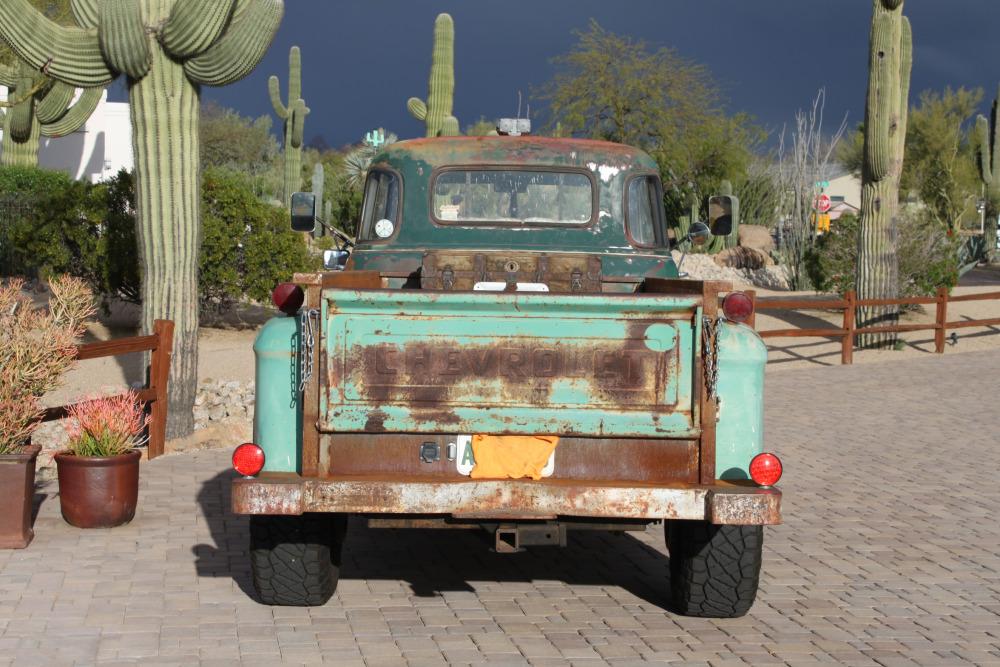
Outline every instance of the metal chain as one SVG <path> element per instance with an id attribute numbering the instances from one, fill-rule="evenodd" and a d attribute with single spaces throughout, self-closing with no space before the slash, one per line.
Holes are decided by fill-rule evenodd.
<path id="1" fill-rule="evenodd" d="M 715 398 L 717 394 L 718 376 L 718 337 L 717 322 L 707 317 L 703 317 L 704 372 L 707 394 L 710 399 Z"/>
<path id="2" fill-rule="evenodd" d="M 302 342 L 299 361 L 300 369 L 300 379 L 299 392 L 304 392 L 307 384 L 311 378 L 314 370 L 314 353 L 315 339 L 312 322 L 313 317 L 318 319 L 319 311 L 312 309 L 304 309 L 300 315 L 300 338 Z"/>

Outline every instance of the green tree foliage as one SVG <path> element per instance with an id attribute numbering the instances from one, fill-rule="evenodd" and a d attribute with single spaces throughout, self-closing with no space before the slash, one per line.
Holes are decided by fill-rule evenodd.
<path id="1" fill-rule="evenodd" d="M 96 293 L 140 304 L 140 264 L 136 242 L 135 193 L 133 177 L 124 170 L 108 181 L 96 185 L 71 180 L 66 174 L 33 168 L 5 167 L 0 170 L 0 250 L 6 237 L 13 252 L 4 273 L 44 277 L 64 273 L 84 278 Z M 203 236 L 199 258 L 199 300 L 203 312 L 224 312 L 243 300 L 266 301 L 273 286 L 295 272 L 316 269 L 318 264 L 309 254 L 301 236 L 290 231 L 283 207 L 259 201 L 248 178 L 227 169 L 210 168 L 205 171 L 202 184 Z"/>
<path id="2" fill-rule="evenodd" d="M 745 114 L 726 115 L 718 87 L 707 67 L 686 59 L 669 48 L 653 49 L 643 41 L 611 33 L 592 20 L 587 30 L 576 33 L 579 41 L 571 51 L 553 60 L 558 72 L 539 92 L 549 105 L 551 128 L 559 126 L 562 136 L 580 136 L 634 145 L 650 152 L 659 163 L 667 194 L 668 220 L 687 213 L 685 203 L 692 192 L 702 199 L 716 190 L 724 180 L 730 180 L 739 192 L 752 151 L 767 137 Z"/>
<path id="3" fill-rule="evenodd" d="M 280 152 L 277 140 L 272 133 L 272 119 L 268 116 L 262 116 L 255 119 L 243 116 L 234 110 L 210 102 L 202 106 L 200 127 L 201 137 L 201 163 L 203 169 L 221 168 L 244 174 L 250 179 L 258 196 L 267 199 L 277 199 L 281 193 L 281 175 L 272 173 L 276 170 L 275 164 Z"/>
<path id="4" fill-rule="evenodd" d="M 485 116 L 480 116 L 480 118 L 475 122 L 467 126 L 465 132 L 465 136 L 487 136 L 496 134 L 496 122 L 488 120 Z"/>
<path id="5" fill-rule="evenodd" d="M 958 242 L 947 234 L 946 230 L 926 213 L 908 213 L 898 220 L 897 233 L 899 270 L 897 287 L 901 298 L 933 295 L 938 287 L 953 287 L 958 282 Z M 817 290 L 842 294 L 855 288 L 858 247 L 859 220 L 855 215 L 845 214 L 833 223 L 829 232 L 821 236 L 807 256 L 806 265 L 810 280 Z"/>
<path id="6" fill-rule="evenodd" d="M 956 230 L 964 226 L 978 226 L 979 220 L 975 212 L 975 202 L 981 192 L 975 160 L 976 138 L 972 121 L 983 96 L 982 90 L 961 88 L 954 90 L 949 87 L 942 92 L 928 90 L 920 94 L 918 104 L 910 107 L 900 188 L 902 197 L 918 199 L 942 226 Z M 838 147 L 838 160 L 843 167 L 856 175 L 860 175 L 863 161 L 863 126 L 859 125 Z"/>

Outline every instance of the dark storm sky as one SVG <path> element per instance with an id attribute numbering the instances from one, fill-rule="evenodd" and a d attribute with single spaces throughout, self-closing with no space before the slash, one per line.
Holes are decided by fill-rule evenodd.
<path id="1" fill-rule="evenodd" d="M 447 10 L 456 24 L 456 74 L 455 113 L 464 127 L 482 115 L 491 118 L 515 114 L 518 89 L 528 92 L 552 76 L 551 58 L 566 51 L 574 44 L 573 29 L 584 29 L 592 16 L 608 30 L 641 38 L 653 45 L 674 47 L 682 56 L 708 65 L 723 91 L 730 111 L 747 111 L 768 128 L 779 129 L 799 108 L 807 105 L 821 85 L 827 89 L 827 127 L 837 124 L 846 111 L 852 125 L 862 120 L 866 78 L 867 45 L 871 0 L 386 0 L 286 0 L 286 17 L 270 51 L 252 76 L 228 88 L 204 90 L 204 96 L 253 116 L 272 113 L 265 84 L 269 75 L 278 74 L 286 88 L 288 47 L 298 44 L 303 52 L 303 95 L 311 111 L 306 124 L 307 139 L 321 134 L 332 147 L 358 141 L 368 129 L 383 126 L 405 138 L 422 134 L 422 125 L 408 114 L 404 105 L 408 96 L 426 97 L 435 15 Z M 995 37 L 1000 28 L 1000 0 L 908 0 L 904 6 L 913 26 L 915 49 L 911 104 L 921 90 L 952 86 L 983 87 L 990 102 L 1000 79 L 1000 44 Z"/>

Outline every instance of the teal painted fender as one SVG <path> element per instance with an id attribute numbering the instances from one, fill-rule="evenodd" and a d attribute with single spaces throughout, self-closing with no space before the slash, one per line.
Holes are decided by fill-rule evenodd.
<path id="1" fill-rule="evenodd" d="M 265 471 L 276 472 L 301 472 L 302 421 L 298 388 L 298 375 L 297 352 L 299 344 L 299 321 L 297 317 L 275 317 L 268 321 L 260 331 L 254 343 L 256 380 L 255 385 L 254 440 L 265 452 Z"/>
<path id="2" fill-rule="evenodd" d="M 752 458 L 763 450 L 763 403 L 764 371 L 767 360 L 767 348 L 757 333 L 745 325 L 721 321 L 719 329 L 719 368 L 718 381 L 719 413 L 716 432 L 716 478 L 728 480 L 749 479 L 749 465 Z"/>

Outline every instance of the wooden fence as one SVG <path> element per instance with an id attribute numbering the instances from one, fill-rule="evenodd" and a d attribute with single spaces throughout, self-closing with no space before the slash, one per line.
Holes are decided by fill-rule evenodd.
<path id="1" fill-rule="evenodd" d="M 975 320 L 947 321 L 948 303 L 1000 299 L 1000 292 L 949 296 L 947 288 L 939 288 L 934 297 L 915 297 L 899 299 L 857 299 L 854 291 L 847 292 L 841 299 L 772 298 L 758 299 L 754 290 L 746 291 L 754 304 L 754 312 L 747 324 L 756 329 L 756 313 L 765 310 L 843 310 L 841 327 L 775 329 L 758 331 L 761 338 L 798 337 L 815 337 L 840 338 L 842 346 L 842 364 L 852 364 L 855 336 L 862 334 L 895 332 L 934 331 L 936 353 L 943 353 L 948 329 L 1000 325 L 1000 318 Z M 859 307 L 897 305 L 932 305 L 936 307 L 935 323 L 902 324 L 859 327 L 855 326 L 855 309 Z"/>
<path id="2" fill-rule="evenodd" d="M 77 359 L 82 360 L 114 356 L 147 351 L 152 352 L 147 386 L 137 392 L 139 399 L 149 405 L 150 412 L 149 435 L 147 455 L 150 460 L 164 453 L 167 413 L 167 390 L 173 338 L 174 322 L 167 320 L 155 320 L 152 335 L 127 338 L 80 345 L 77 350 Z M 43 422 L 65 418 L 71 405 L 65 405 L 47 409 L 43 417 Z"/>

